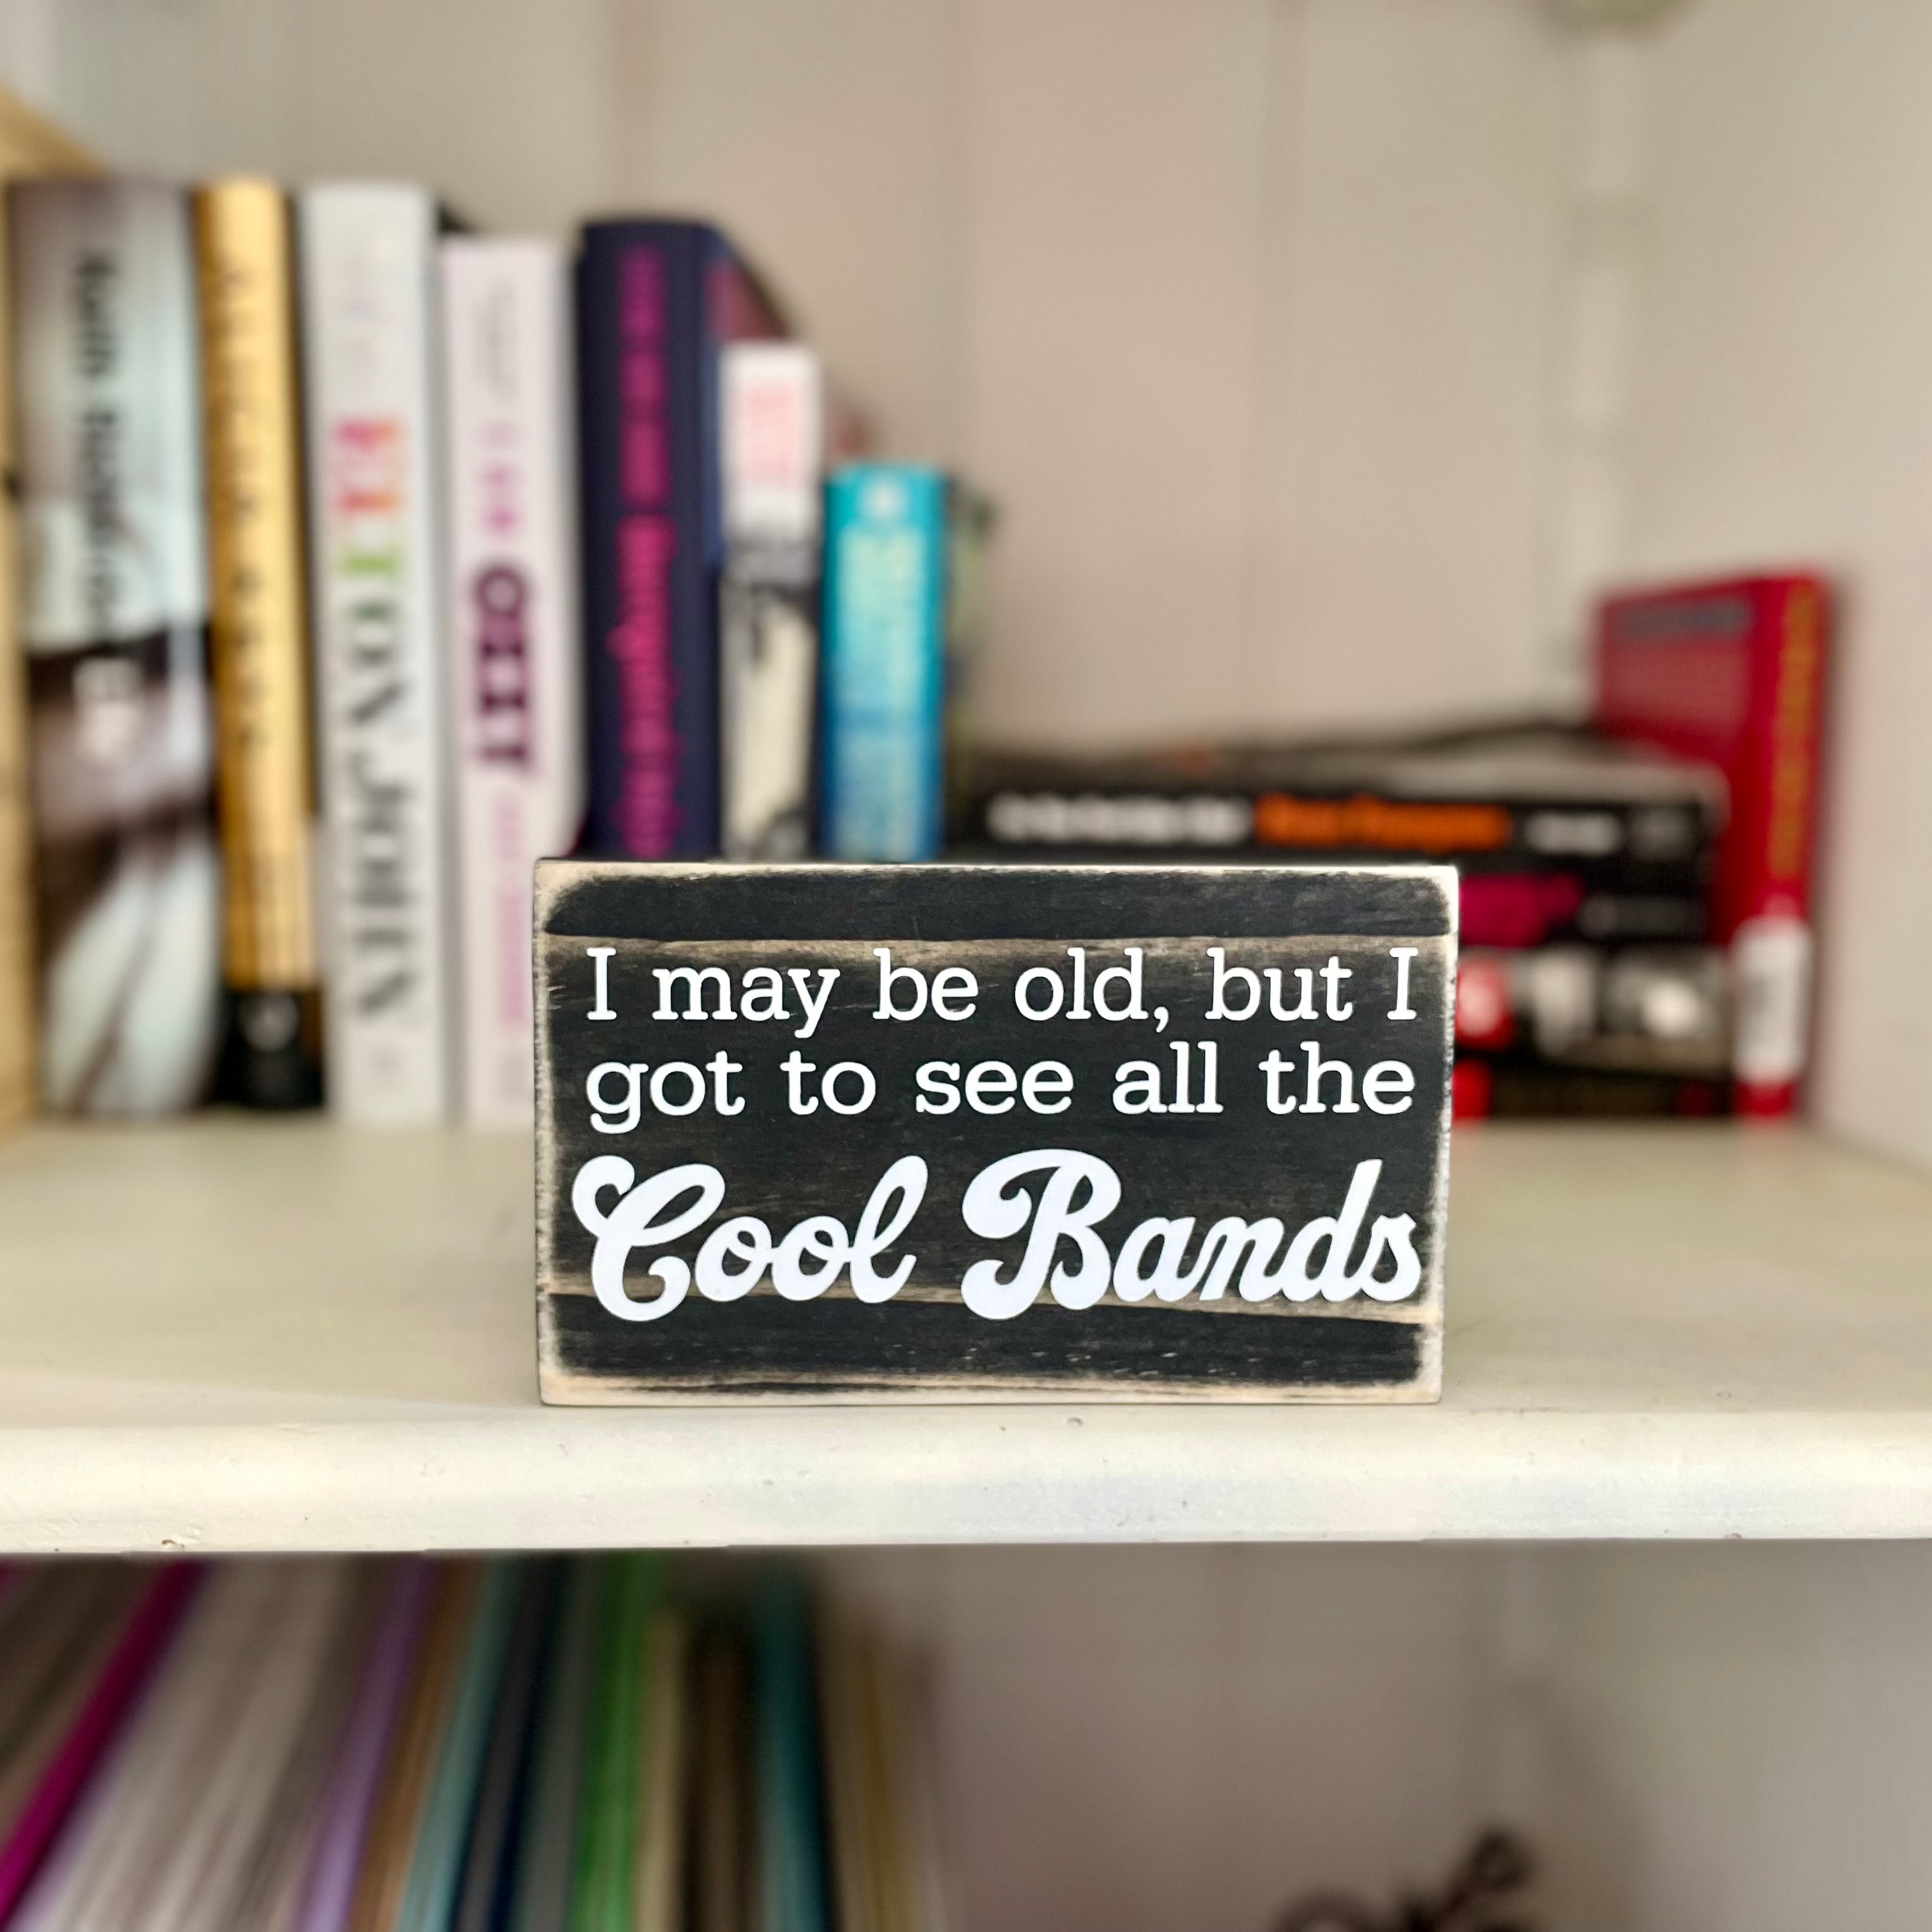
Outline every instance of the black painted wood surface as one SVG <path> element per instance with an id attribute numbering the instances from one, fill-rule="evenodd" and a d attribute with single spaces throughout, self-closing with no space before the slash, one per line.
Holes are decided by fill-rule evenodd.
<path id="1" fill-rule="evenodd" d="M 538 1346 L 546 1400 L 604 1403 L 716 1396 L 1430 1400 L 1438 1390 L 1455 920 L 1454 875 L 1442 868 L 662 866 L 557 861 L 539 867 L 537 931 Z M 874 1224 L 905 1218 L 856 1287 L 849 1249 L 890 1169 L 904 1185 L 878 1196 Z M 670 1240 L 629 1237 L 654 1175 L 689 1169 L 645 1222 L 693 1221 Z M 1342 1216 L 1352 1197 L 1361 1210 L 1346 1254 L 1317 1227 L 1289 1258 L 1298 1233 Z M 1209 1230 L 1232 1220 L 1261 1227 L 1264 1267 Z M 812 1216 L 834 1221 L 794 1234 L 791 1264 L 766 1268 L 753 1216 L 775 1246 Z M 917 1018 L 880 1018 L 881 948 L 890 950 L 896 1009 Z M 1076 1226 L 1049 1240 L 1038 1228 L 1058 1200 Z M 1001 1180 L 987 1169 L 1029 1156 L 1036 1164 Z M 1215 1012 L 1214 947 L 1229 976 Z M 906 1219 L 909 1162 L 922 1192 Z"/>

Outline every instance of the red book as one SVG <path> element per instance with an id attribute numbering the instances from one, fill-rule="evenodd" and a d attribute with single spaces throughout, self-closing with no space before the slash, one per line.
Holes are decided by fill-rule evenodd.
<path id="1" fill-rule="evenodd" d="M 1597 656 L 1596 722 L 1609 733 L 1718 765 L 1729 780 L 1731 808 L 1714 880 L 1713 938 L 1731 945 L 1736 1002 L 1735 1068 L 1738 1112 L 1766 1118 L 1792 1112 L 1808 1054 L 1813 955 L 1812 904 L 1822 719 L 1829 628 L 1828 592 L 1819 576 L 1801 574 L 1749 577 L 1611 597 L 1600 608 Z"/>

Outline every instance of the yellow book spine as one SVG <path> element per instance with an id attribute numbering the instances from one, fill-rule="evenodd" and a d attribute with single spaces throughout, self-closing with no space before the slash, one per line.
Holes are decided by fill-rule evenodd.
<path id="1" fill-rule="evenodd" d="M 289 208 L 282 190 L 267 181 L 234 178 L 202 189 L 196 204 L 209 502 L 212 655 L 224 886 L 224 967 L 234 991 L 313 989 L 318 980 L 314 809 L 299 409 Z"/>

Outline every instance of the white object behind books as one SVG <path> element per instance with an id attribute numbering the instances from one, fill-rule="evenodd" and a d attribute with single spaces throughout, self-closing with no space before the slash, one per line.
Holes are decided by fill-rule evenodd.
<path id="1" fill-rule="evenodd" d="M 721 592 L 722 833 L 728 856 L 785 858 L 804 856 L 808 829 L 818 654 L 818 584 L 820 558 L 824 400 L 822 370 L 813 352 L 794 343 L 730 344 L 721 356 L 721 441 L 726 563 Z"/>
<path id="2" fill-rule="evenodd" d="M 442 249 L 449 524 L 448 614 L 449 680 L 456 783 L 458 979 L 464 1111 L 478 1126 L 525 1127 L 532 1119 L 532 895 L 534 861 L 568 853 L 580 827 L 585 791 L 574 475 L 571 330 L 566 269 L 560 250 L 539 240 L 451 238 Z"/>
<path id="3" fill-rule="evenodd" d="M 442 690 L 436 428 L 433 366 L 436 208 L 426 192 L 406 186 L 328 184 L 307 190 L 300 202 L 304 350 L 323 820 L 326 846 L 322 911 L 327 956 L 326 1076 L 331 1103 L 348 1119 L 401 1125 L 442 1118 L 452 1102 L 448 880 L 448 786 Z"/>
<path id="4" fill-rule="evenodd" d="M 728 344 L 721 356 L 723 522 L 728 544 L 816 545 L 820 532 L 824 429 L 823 378 L 818 358 L 809 348 L 790 342 L 754 342 Z"/>

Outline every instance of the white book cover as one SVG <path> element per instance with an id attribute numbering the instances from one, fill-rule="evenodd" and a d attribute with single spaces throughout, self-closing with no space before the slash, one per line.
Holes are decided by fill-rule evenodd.
<path id="1" fill-rule="evenodd" d="M 796 343 L 763 342 L 728 344 L 721 356 L 720 407 L 723 524 L 727 553 L 720 610 L 723 845 L 728 856 L 784 859 L 803 857 L 808 842 L 818 658 L 818 586 L 821 544 L 824 404 L 823 374 L 814 352 Z"/>
<path id="2" fill-rule="evenodd" d="M 728 344 L 721 354 L 723 523 L 728 545 L 816 546 L 820 534 L 824 404 L 823 376 L 815 352 L 802 345 L 784 340 Z"/>
<path id="3" fill-rule="evenodd" d="M 533 1119 L 532 976 L 532 868 L 538 858 L 568 854 L 578 836 L 585 802 L 586 766 L 579 622 L 571 310 L 566 260 L 551 243 L 519 238 L 452 237 L 442 244 L 442 307 L 449 520 L 448 564 L 448 683 L 456 767 L 458 920 L 463 1105 L 466 1118 L 478 1126 L 526 1128 Z"/>
<path id="4" fill-rule="evenodd" d="M 300 201 L 304 354 L 325 865 L 322 908 L 326 956 L 326 1070 L 330 1104 L 350 1120 L 402 1125 L 431 1123 L 447 1115 L 453 1099 L 448 772 L 442 667 L 440 438 L 435 369 L 437 219 L 433 199 L 412 187 L 341 184 L 310 188 Z"/>

